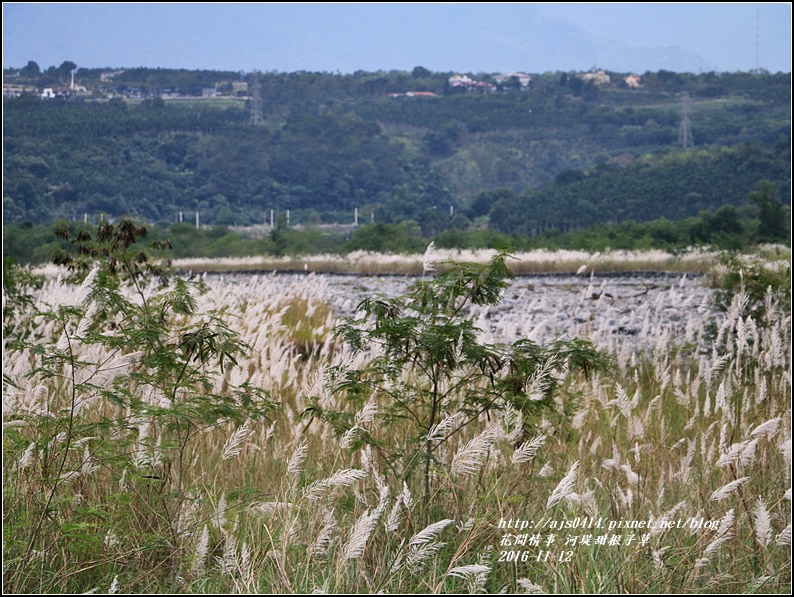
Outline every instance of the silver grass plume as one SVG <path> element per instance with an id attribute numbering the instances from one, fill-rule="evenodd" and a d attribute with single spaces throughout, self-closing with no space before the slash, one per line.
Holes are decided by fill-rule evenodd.
<path id="1" fill-rule="evenodd" d="M 304 439 L 294 451 L 288 463 L 287 472 L 292 475 L 299 475 L 302 471 L 308 448 L 307 442 Z"/>
<path id="2" fill-rule="evenodd" d="M 16 470 L 19 471 L 23 470 L 32 464 L 34 460 L 34 455 L 36 446 L 35 442 L 29 445 L 18 461 L 16 465 Z"/>
<path id="3" fill-rule="evenodd" d="M 517 584 L 520 589 L 525 593 L 530 594 L 546 594 L 540 586 L 533 583 L 529 580 L 525 578 L 517 579 Z"/>
<path id="4" fill-rule="evenodd" d="M 378 410 L 378 405 L 374 398 L 371 398 L 361 410 L 356 413 L 355 418 L 355 426 L 362 426 L 372 421 L 376 415 Z"/>
<path id="5" fill-rule="evenodd" d="M 423 275 L 425 274 L 432 273 L 436 271 L 435 263 L 432 259 L 432 254 L 435 250 L 435 243 L 431 242 L 427 247 L 424 254 L 423 263 Z"/>
<path id="6" fill-rule="evenodd" d="M 670 546 L 666 546 L 656 550 L 652 550 L 652 555 L 654 562 L 654 568 L 657 570 L 664 568 L 664 562 L 662 559 L 663 554 L 670 549 Z"/>
<path id="7" fill-rule="evenodd" d="M 360 558 L 373 531 L 377 523 L 380 514 L 378 510 L 371 513 L 368 509 L 362 515 L 356 523 L 350 534 L 348 541 L 342 548 L 344 560 L 356 559 Z"/>
<path id="8" fill-rule="evenodd" d="M 227 503 L 226 492 L 224 491 L 222 495 L 217 504 L 214 516 L 212 518 L 212 522 L 215 527 L 220 529 L 225 526 L 227 522 L 226 513 L 227 507 Z"/>
<path id="9" fill-rule="evenodd" d="M 351 428 L 344 433 L 340 440 L 340 447 L 343 449 L 349 449 L 351 448 L 359 430 L 363 429 L 356 424 Z"/>
<path id="10" fill-rule="evenodd" d="M 427 437 L 427 442 L 442 441 L 452 431 L 456 429 L 465 418 L 463 413 L 458 411 L 447 416 L 429 430 Z"/>
<path id="11" fill-rule="evenodd" d="M 245 441 L 251 432 L 251 422 L 250 419 L 245 421 L 245 423 L 238 428 L 232 436 L 228 438 L 224 445 L 221 459 L 226 460 L 237 457 L 241 452 Z"/>
<path id="12" fill-rule="evenodd" d="M 330 478 L 322 479 L 314 482 L 304 489 L 304 495 L 310 499 L 314 500 L 319 498 L 319 495 L 329 487 L 345 487 L 351 485 L 355 482 L 366 477 L 368 473 L 360 469 L 346 469 L 335 472 Z"/>
<path id="13" fill-rule="evenodd" d="M 765 436 L 770 438 L 776 433 L 778 425 L 781 421 L 781 417 L 777 417 L 761 424 L 754 428 L 749 434 L 753 437 Z"/>
<path id="14" fill-rule="evenodd" d="M 192 569 L 193 573 L 197 575 L 201 574 L 204 568 L 209 545 L 209 530 L 207 525 L 204 525 L 202 534 L 196 546 Z"/>
<path id="15" fill-rule="evenodd" d="M 573 489 L 576 482 L 577 472 L 579 461 L 576 461 L 571 467 L 567 475 L 561 480 L 548 499 L 546 508 L 550 508 L 558 502 L 563 499 L 574 493 Z"/>
<path id="16" fill-rule="evenodd" d="M 448 576 L 453 576 L 467 580 L 474 576 L 482 574 L 486 574 L 491 571 L 491 567 L 479 564 L 472 564 L 452 568 L 447 573 Z"/>
<path id="17" fill-rule="evenodd" d="M 454 522 L 452 519 L 446 519 L 430 524 L 424 529 L 413 536 L 409 542 L 409 546 L 415 546 L 429 543 L 435 540 L 436 536 L 446 527 Z"/>
<path id="18" fill-rule="evenodd" d="M 232 575 L 237 567 L 237 548 L 236 533 L 238 522 L 235 520 L 232 530 L 224 535 L 224 547 L 222 557 L 215 557 L 218 564 L 222 575 Z"/>
<path id="19" fill-rule="evenodd" d="M 666 526 L 664 523 L 674 519 L 679 510 L 686 506 L 686 501 L 681 501 L 670 510 L 666 512 L 658 519 L 654 522 L 650 532 L 651 537 L 653 537 L 661 534 L 666 530 Z"/>
<path id="20" fill-rule="evenodd" d="M 326 554 L 334 532 L 337 527 L 337 524 L 333 516 L 333 511 L 328 511 L 324 517 L 322 525 L 317 537 L 312 548 L 312 554 L 318 556 L 322 556 Z"/>
<path id="21" fill-rule="evenodd" d="M 764 500 L 759 496 L 756 502 L 755 508 L 753 512 L 753 516 L 757 543 L 763 547 L 767 547 L 771 539 L 772 534 L 771 517 L 766 507 Z"/>
<path id="22" fill-rule="evenodd" d="M 521 444 L 513 453 L 511 457 L 511 462 L 514 464 L 519 464 L 534 459 L 538 451 L 544 444 L 546 439 L 546 435 L 541 435 Z"/>
<path id="23" fill-rule="evenodd" d="M 704 556 L 706 556 L 716 552 L 723 543 L 733 537 L 732 527 L 735 520 L 735 513 L 733 508 L 726 513 L 721 522 L 715 538 L 704 550 Z"/>
<path id="24" fill-rule="evenodd" d="M 488 427 L 480 434 L 471 440 L 461 449 L 456 453 L 452 460 L 450 472 L 451 476 L 477 474 L 484 463 L 489 453 L 491 447 L 497 434 L 497 430 L 493 427 Z"/>
<path id="25" fill-rule="evenodd" d="M 790 522 L 787 527 L 779 534 L 777 536 L 775 541 L 777 545 L 782 546 L 791 546 L 791 539 L 792 527 Z"/>
<path id="26" fill-rule="evenodd" d="M 404 480 L 403 486 L 403 490 L 401 496 L 402 501 L 405 506 L 406 510 L 410 510 L 412 502 L 412 497 L 409 489 L 406 482 Z M 790 489 L 789 492 L 790 495 Z"/>
<path id="27" fill-rule="evenodd" d="M 447 543 L 433 541 L 428 543 L 411 547 L 406 560 L 406 565 L 410 571 L 414 572 L 417 571 L 422 563 L 430 559 L 438 553 Z"/>
<path id="28" fill-rule="evenodd" d="M 729 483 L 712 493 L 710 499 L 714 501 L 720 501 L 727 498 L 734 491 L 749 480 L 749 477 L 743 477 L 735 481 Z"/>
<path id="29" fill-rule="evenodd" d="M 750 445 L 751 441 L 757 444 L 757 440 L 747 440 L 733 445 L 728 448 L 726 452 L 721 455 L 716 464 L 717 467 L 723 468 L 735 464 L 741 460 L 744 460 L 743 455 Z"/>

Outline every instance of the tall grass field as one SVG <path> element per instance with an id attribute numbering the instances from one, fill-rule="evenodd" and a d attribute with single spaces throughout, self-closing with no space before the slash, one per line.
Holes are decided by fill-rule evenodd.
<path id="1" fill-rule="evenodd" d="M 482 291 L 499 290 L 493 269 L 462 269 L 459 278 L 442 278 L 456 267 L 430 252 L 420 258 L 418 300 L 402 302 L 374 293 L 350 321 L 340 319 L 326 276 L 269 274 L 189 279 L 182 273 L 161 282 L 134 274 L 124 283 L 100 266 L 71 282 L 65 269 L 48 269 L 42 285 L 27 287 L 27 301 L 4 292 L 3 403 L 3 588 L 6 593 L 789 593 L 791 586 L 791 293 L 752 284 L 751 273 L 780 264 L 748 265 L 730 292 L 711 291 L 708 305 L 692 305 L 674 282 L 666 291 L 666 304 L 647 304 L 630 349 L 587 321 L 572 320 L 563 345 L 545 336 L 526 343 L 520 325 L 512 338 L 488 328 Z M 599 256 L 575 254 L 567 271 L 598 267 Z M 507 259 L 511 270 L 527 266 Z"/>

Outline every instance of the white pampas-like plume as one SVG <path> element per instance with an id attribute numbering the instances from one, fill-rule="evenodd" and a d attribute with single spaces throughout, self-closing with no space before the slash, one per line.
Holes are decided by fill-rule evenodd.
<path id="1" fill-rule="evenodd" d="M 670 549 L 670 546 L 666 546 L 656 550 L 652 551 L 652 555 L 654 562 L 654 568 L 657 570 L 664 568 L 664 562 L 661 557 Z"/>
<path id="2" fill-rule="evenodd" d="M 312 549 L 312 554 L 320 556 L 326 554 L 334 531 L 337 526 L 337 524 L 333 516 L 333 512 L 329 511 L 324 518 L 322 526 L 317 538 Z"/>
<path id="3" fill-rule="evenodd" d="M 407 510 L 410 510 L 412 502 L 412 497 L 409 489 L 406 482 L 404 480 L 403 490 L 401 494 L 401 498 L 404 505 Z"/>
<path id="4" fill-rule="evenodd" d="M 450 519 L 445 519 L 431 524 L 424 529 L 413 536 L 409 542 L 410 547 L 411 546 L 426 544 L 432 542 L 441 531 L 449 525 L 453 523 L 454 521 Z"/>
<path id="5" fill-rule="evenodd" d="M 363 408 L 355 414 L 355 426 L 362 426 L 372 421 L 377 413 L 378 407 L 374 398 L 371 398 Z"/>
<path id="6" fill-rule="evenodd" d="M 491 567 L 479 564 L 473 564 L 456 567 L 451 569 L 447 572 L 447 575 L 464 579 L 468 579 L 473 576 L 481 574 L 486 574 L 491 571 Z"/>
<path id="7" fill-rule="evenodd" d="M 780 546 L 791 546 L 791 537 L 792 527 L 790 522 L 787 527 L 777 535 L 776 540 L 776 544 Z"/>
<path id="8" fill-rule="evenodd" d="M 493 427 L 488 427 L 480 434 L 471 440 L 461 449 L 456 453 L 452 460 L 450 471 L 451 476 L 476 474 L 479 471 L 488 455 L 490 449 L 497 434 L 497 430 Z"/>
<path id="9" fill-rule="evenodd" d="M 579 465 L 579 461 L 576 461 L 571 467 L 567 475 L 561 480 L 548 499 L 547 504 L 547 509 L 550 508 L 558 502 L 568 496 L 574 493 L 573 488 L 576 482 L 577 474 L 577 470 Z"/>
<path id="10" fill-rule="evenodd" d="M 244 442 L 251 432 L 251 422 L 250 419 L 245 421 L 225 443 L 222 454 L 222 459 L 226 460 L 237 457 L 242 450 Z"/>
<path id="11" fill-rule="evenodd" d="M 322 479 L 314 482 L 304 489 L 304 495 L 310 499 L 317 499 L 322 492 L 329 487 L 345 487 L 351 485 L 355 482 L 366 477 L 368 473 L 360 469 L 345 469 L 336 472 L 330 477 L 326 479 Z"/>
<path id="12" fill-rule="evenodd" d="M 751 440 L 747 440 L 733 445 L 724 453 L 720 457 L 716 464 L 720 468 L 726 467 L 737 462 L 742 458 L 742 454 L 749 444 Z"/>
<path id="13" fill-rule="evenodd" d="M 730 496 L 730 494 L 738 488 L 749 480 L 749 477 L 743 477 L 735 481 L 729 483 L 712 493 L 710 499 L 714 501 L 720 501 Z"/>
<path id="14" fill-rule="evenodd" d="M 518 587 L 528 594 L 546 594 L 540 586 L 533 583 L 529 580 L 525 578 L 516 580 Z"/>
<path id="15" fill-rule="evenodd" d="M 665 524 L 668 521 L 673 519 L 679 510 L 686 506 L 686 501 L 681 501 L 670 510 L 666 512 L 658 519 L 654 523 L 650 532 L 651 537 L 653 537 L 663 533 L 667 528 Z"/>
<path id="16" fill-rule="evenodd" d="M 526 462 L 533 459 L 536 455 L 538 451 L 544 444 L 546 439 L 546 435 L 542 435 L 521 444 L 513 453 L 511 457 L 511 463 L 518 464 Z"/>
<path id="17" fill-rule="evenodd" d="M 347 560 L 360 558 L 368 540 L 372 533 L 377 523 L 380 514 L 379 509 L 371 513 L 368 509 L 362 515 L 356 523 L 350 534 L 348 541 L 343 547 L 343 558 Z"/>
<path id="18" fill-rule="evenodd" d="M 620 384 L 616 384 L 616 399 L 607 402 L 604 406 L 608 407 L 613 405 L 617 406 L 621 413 L 628 419 L 630 419 L 632 411 L 636 406 L 635 401 L 638 403 L 638 396 L 635 395 L 635 400 L 629 399 L 627 394 L 623 387 Z"/>
<path id="19" fill-rule="evenodd" d="M 216 509 L 215 514 L 212 518 L 213 525 L 217 528 L 221 528 L 226 525 L 227 520 L 226 516 L 227 504 L 227 500 L 225 490 L 218 502 Z"/>
<path id="20" fill-rule="evenodd" d="M 766 507 L 764 500 L 759 496 L 756 502 L 756 506 L 753 513 L 756 537 L 756 541 L 763 547 L 767 547 L 771 539 L 772 534 L 771 517 Z"/>
<path id="21" fill-rule="evenodd" d="M 208 550 L 209 542 L 209 533 L 208 526 L 204 525 L 201 537 L 196 547 L 192 569 L 195 574 L 199 574 L 203 571 Z"/>
<path id="22" fill-rule="evenodd" d="M 399 495 L 386 519 L 385 526 L 387 532 L 391 533 L 396 532 L 399 527 L 399 515 L 402 503 Z"/>
<path id="23" fill-rule="evenodd" d="M 304 461 L 305 461 L 308 445 L 304 439 L 294 451 L 288 464 L 287 471 L 289 474 L 298 475 L 302 470 Z"/>
<path id="24" fill-rule="evenodd" d="M 435 250 L 435 243 L 431 242 L 427 247 L 424 254 L 423 263 L 423 274 L 431 273 L 436 271 L 435 263 L 432 259 L 432 254 Z"/>
<path id="25" fill-rule="evenodd" d="M 435 441 L 442 441 L 447 436 L 449 432 L 456 428 L 466 416 L 461 412 L 456 412 L 447 416 L 429 430 L 426 441 L 430 442 Z"/>
<path id="26" fill-rule="evenodd" d="M 345 432 L 342 436 L 340 440 L 340 447 L 343 449 L 349 449 L 353 444 L 353 442 L 358 433 L 359 429 L 363 429 L 357 424 Z"/>
<path id="27" fill-rule="evenodd" d="M 734 509 L 730 509 L 726 514 L 721 521 L 717 534 L 714 540 L 708 545 L 704 551 L 704 556 L 711 554 L 717 551 L 722 544 L 733 537 L 732 527 L 735 520 L 735 514 Z"/>
<path id="28" fill-rule="evenodd" d="M 747 467 L 750 465 L 755 456 L 756 448 L 758 444 L 759 438 L 754 439 L 749 441 L 741 453 L 741 457 L 740 459 L 742 466 Z"/>
<path id="29" fill-rule="evenodd" d="M 753 437 L 765 436 L 770 437 L 775 434 L 778 426 L 781 421 L 781 417 L 778 417 L 767 421 L 759 425 L 750 432 L 750 435 Z"/>
<path id="30" fill-rule="evenodd" d="M 222 575 L 229 575 L 233 574 L 237 567 L 237 547 L 236 534 L 238 522 L 235 520 L 232 530 L 224 535 L 224 546 L 222 556 L 216 556 L 215 560 L 219 566 Z"/>
<path id="31" fill-rule="evenodd" d="M 421 563 L 431 558 L 447 544 L 445 543 L 436 541 L 411 547 L 406 560 L 406 565 L 410 571 L 416 571 Z"/>
<path id="32" fill-rule="evenodd" d="M 33 462 L 36 445 L 35 443 L 31 443 L 22 455 L 16 465 L 16 470 L 21 471 L 28 467 Z"/>

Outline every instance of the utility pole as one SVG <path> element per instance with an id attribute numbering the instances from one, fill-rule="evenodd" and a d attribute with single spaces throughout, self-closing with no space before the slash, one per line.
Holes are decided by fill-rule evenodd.
<path id="1" fill-rule="evenodd" d="M 694 143 L 691 128 L 691 117 L 693 102 L 688 92 L 684 92 L 682 99 L 681 117 L 679 133 L 679 143 L 682 148 L 687 149 L 694 147 Z"/>
<path id="2" fill-rule="evenodd" d="M 255 127 L 264 125 L 263 114 L 262 85 L 261 80 L 261 72 L 256 69 L 253 73 L 250 91 L 251 103 L 250 124 Z"/>

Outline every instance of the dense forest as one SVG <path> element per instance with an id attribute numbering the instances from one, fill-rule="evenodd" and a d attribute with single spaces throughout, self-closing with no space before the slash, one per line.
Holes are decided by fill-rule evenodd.
<path id="1" fill-rule="evenodd" d="M 33 91 L 4 101 L 3 224 L 46 224 L 61 218 L 74 220 L 130 214 L 163 225 L 200 216 L 201 224 L 240 226 L 269 222 L 269 214 L 290 212 L 291 224 L 352 223 L 356 208 L 364 221 L 391 224 L 415 220 L 424 236 L 485 227 L 502 234 L 536 235 L 583 230 L 594 225 L 692 218 L 733 205 L 737 218 L 757 216 L 758 206 L 748 199 L 761 181 L 769 181 L 778 197 L 790 198 L 790 73 L 644 73 L 630 87 L 626 73 L 606 73 L 609 83 L 575 73 L 532 74 L 529 85 L 493 74 L 469 73 L 465 78 L 483 85 L 452 86 L 452 73 L 433 73 L 419 66 L 410 72 L 353 73 L 240 73 L 154 69 L 78 69 L 75 76 L 84 91 L 63 99 L 43 99 Z M 39 91 L 47 85 L 66 85 L 75 65 L 69 63 L 42 71 L 31 62 L 22 69 L 5 69 L 4 81 Z M 683 112 L 695 147 L 680 147 Z"/>

